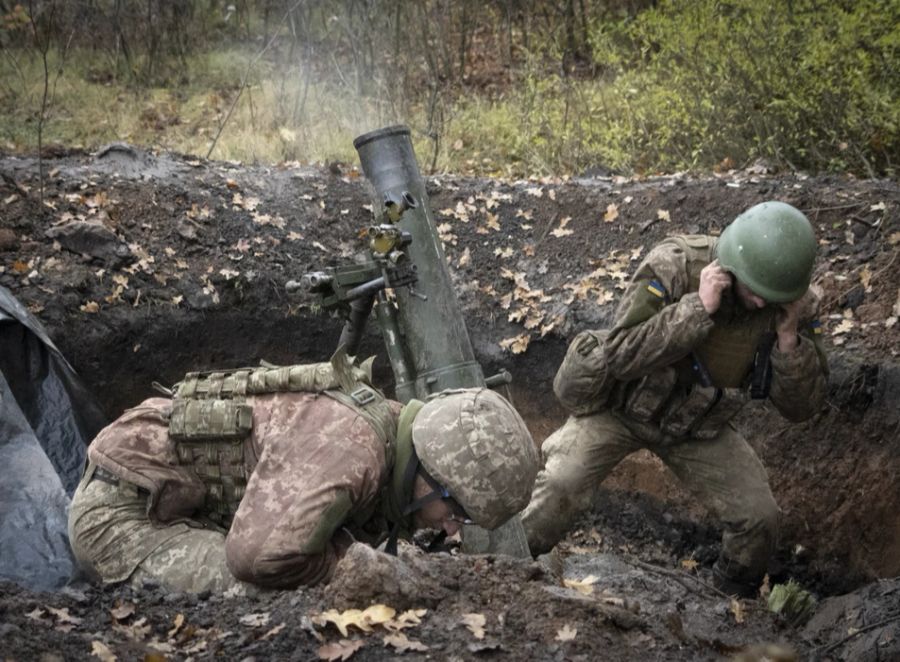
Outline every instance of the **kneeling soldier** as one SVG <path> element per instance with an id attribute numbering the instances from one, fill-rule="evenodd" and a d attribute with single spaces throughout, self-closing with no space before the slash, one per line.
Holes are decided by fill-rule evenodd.
<path id="1" fill-rule="evenodd" d="M 288 588 L 328 581 L 342 553 L 355 539 L 377 545 L 389 537 L 389 547 L 416 528 L 442 529 L 451 535 L 467 520 L 492 530 L 526 506 L 539 464 L 538 452 L 521 417 L 505 399 L 488 389 L 463 389 L 441 393 L 424 403 L 414 400 L 402 407 L 371 387 L 370 366 L 356 366 L 340 351 L 330 363 L 189 374 L 174 390 L 174 398 L 150 398 L 101 431 L 88 450 L 89 465 L 74 496 L 69 519 L 70 540 L 76 557 L 87 571 L 106 583 L 129 581 L 138 586 L 148 579 L 185 592 L 244 590 L 243 581 L 266 588 Z"/>
<path id="2" fill-rule="evenodd" d="M 657 454 L 689 490 L 724 524 L 723 549 L 713 571 L 719 586 L 732 593 L 750 594 L 761 580 L 775 545 L 779 512 L 769 486 L 766 471 L 751 447 L 729 422 L 748 400 L 768 397 L 781 414 L 793 422 L 812 416 L 823 403 L 828 368 L 818 338 L 817 297 L 809 288 L 817 245 L 811 224 L 799 210 L 781 202 L 765 202 L 745 211 L 719 237 L 681 236 L 666 239 L 651 250 L 631 280 L 611 330 L 582 332 L 574 339 L 553 384 L 559 399 L 575 414 L 542 445 L 545 463 L 522 519 L 533 554 L 547 551 L 570 529 L 579 513 L 589 508 L 597 485 L 625 456 L 644 447 Z"/>

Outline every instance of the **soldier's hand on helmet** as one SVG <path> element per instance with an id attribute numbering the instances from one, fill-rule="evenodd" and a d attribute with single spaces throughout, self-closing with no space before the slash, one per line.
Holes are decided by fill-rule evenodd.
<path id="1" fill-rule="evenodd" d="M 817 319 L 819 312 L 819 307 L 823 292 L 820 286 L 815 284 L 810 284 L 805 294 L 797 300 L 780 306 L 776 320 L 776 331 L 778 335 L 778 349 L 782 352 L 789 352 L 799 344 L 799 328 L 807 321 Z"/>
<path id="2" fill-rule="evenodd" d="M 700 281 L 698 293 L 702 304 L 709 315 L 711 315 L 717 311 L 721 305 L 722 293 L 732 285 L 732 278 L 731 274 L 721 267 L 717 259 L 715 260 L 702 269 L 700 276 Z"/>

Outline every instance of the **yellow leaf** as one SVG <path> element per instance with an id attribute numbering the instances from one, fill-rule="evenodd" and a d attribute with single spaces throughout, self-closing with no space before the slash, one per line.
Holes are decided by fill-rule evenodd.
<path id="1" fill-rule="evenodd" d="M 86 313 L 93 314 L 99 312 L 99 304 L 95 301 L 87 301 L 84 305 L 80 306 L 80 310 Z"/>
<path id="2" fill-rule="evenodd" d="M 734 616 L 736 623 L 740 624 L 744 622 L 744 613 L 742 604 L 736 599 L 731 599 L 730 609 Z"/>
<path id="3" fill-rule="evenodd" d="M 429 647 L 419 641 L 409 639 L 402 632 L 386 635 L 383 639 L 384 646 L 393 646 L 398 652 L 402 653 L 410 650 L 424 652 L 429 650 Z"/>
<path id="4" fill-rule="evenodd" d="M 458 265 L 460 268 L 468 265 L 470 261 L 470 248 L 466 247 L 458 262 Z"/>
<path id="5" fill-rule="evenodd" d="M 577 632 L 577 628 L 572 627 L 568 624 L 565 624 L 557 633 L 555 640 L 560 641 L 570 641 L 575 639 Z"/>
<path id="6" fill-rule="evenodd" d="M 396 610 L 383 604 L 375 604 L 365 609 L 361 615 L 361 620 L 370 625 L 379 625 L 389 622 L 396 614 Z"/>
<path id="7" fill-rule="evenodd" d="M 691 558 L 683 559 L 680 561 L 682 568 L 690 571 L 696 569 L 698 565 L 698 563 L 695 559 Z"/>
<path id="8" fill-rule="evenodd" d="M 609 223 L 615 221 L 618 216 L 618 209 L 616 203 L 610 203 L 607 207 L 606 211 L 603 218 L 604 222 Z"/>
<path id="9" fill-rule="evenodd" d="M 92 641 L 92 656 L 99 658 L 103 662 L 116 662 L 118 658 L 112 652 L 106 645 L 98 641 Z"/>
<path id="10" fill-rule="evenodd" d="M 323 645 L 317 650 L 317 654 L 320 660 L 325 660 L 331 662 L 338 660 L 347 660 L 358 650 L 365 645 L 364 640 L 352 640 L 342 639 L 342 640 Z"/>
<path id="11" fill-rule="evenodd" d="M 502 340 L 499 344 L 502 349 L 508 349 L 514 354 L 519 354 L 525 352 L 530 342 L 530 336 L 527 334 L 520 334 L 520 335 Z"/>
<path id="12" fill-rule="evenodd" d="M 472 633 L 476 639 L 483 639 L 485 635 L 484 627 L 486 623 L 486 619 L 484 615 L 479 613 L 468 613 L 463 615 L 461 621 Z"/>
<path id="13" fill-rule="evenodd" d="M 671 217 L 669 211 L 661 209 L 657 210 L 657 218 L 662 221 L 669 222 L 671 221 Z"/>
<path id="14" fill-rule="evenodd" d="M 563 580 L 564 586 L 571 588 L 585 595 L 590 595 L 593 591 L 593 586 L 598 580 L 598 578 L 592 575 L 590 575 L 580 580 L 570 579 L 567 578 Z"/>
<path id="15" fill-rule="evenodd" d="M 872 277 L 872 273 L 868 265 L 864 265 L 862 269 L 859 274 L 860 280 L 864 288 L 865 292 L 870 293 L 872 289 L 870 282 Z"/>
<path id="16" fill-rule="evenodd" d="M 891 245 L 897 245 L 900 241 L 900 232 L 893 232 L 888 238 L 888 243 Z"/>

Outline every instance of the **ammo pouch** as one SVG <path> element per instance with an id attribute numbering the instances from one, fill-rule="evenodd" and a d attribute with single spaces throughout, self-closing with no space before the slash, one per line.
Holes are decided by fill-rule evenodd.
<path id="1" fill-rule="evenodd" d="M 207 487 L 204 514 L 217 526 L 227 530 L 243 496 L 249 476 L 244 456 L 244 445 L 253 428 L 253 407 L 245 402 L 246 396 L 282 392 L 309 392 L 327 395 L 350 407 L 366 419 L 390 448 L 394 437 L 393 418 L 390 407 L 382 394 L 370 386 L 371 359 L 357 365 L 340 349 L 329 363 L 289 366 L 276 366 L 265 364 L 257 368 L 245 368 L 228 371 L 188 373 L 182 382 L 175 386 L 172 410 L 169 421 L 169 435 L 175 442 L 179 465 L 189 467 Z"/>
<path id="2" fill-rule="evenodd" d="M 589 330 L 578 333 L 568 347 L 565 357 L 554 378 L 553 389 L 560 403 L 574 415 L 581 416 L 596 413 L 606 406 L 613 388 L 617 382 L 609 376 L 605 354 L 607 330 Z"/>
<path id="3" fill-rule="evenodd" d="M 677 374 L 674 368 L 669 367 L 652 373 L 641 378 L 631 390 L 625 400 L 624 413 L 628 416 L 641 423 L 650 423 L 655 421 L 671 397 L 677 381 Z"/>
<path id="4" fill-rule="evenodd" d="M 743 407 L 750 398 L 743 388 L 719 388 L 694 384 L 684 393 L 677 386 L 677 374 L 675 368 L 666 368 L 641 378 L 633 388 L 625 400 L 624 413 L 629 417 L 641 423 L 658 423 L 661 432 L 676 439 L 691 437 L 704 440 L 715 438 L 725 426 Z"/>

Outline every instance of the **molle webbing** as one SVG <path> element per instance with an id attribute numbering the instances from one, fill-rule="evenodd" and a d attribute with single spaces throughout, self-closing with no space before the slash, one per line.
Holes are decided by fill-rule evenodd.
<path id="1" fill-rule="evenodd" d="M 202 399 L 242 397 L 248 395 L 282 392 L 321 392 L 341 386 L 330 363 L 317 363 L 315 364 L 277 367 L 267 366 L 256 368 L 243 368 L 232 371 L 198 372 L 188 373 L 183 381 L 175 386 L 175 397 Z"/>

